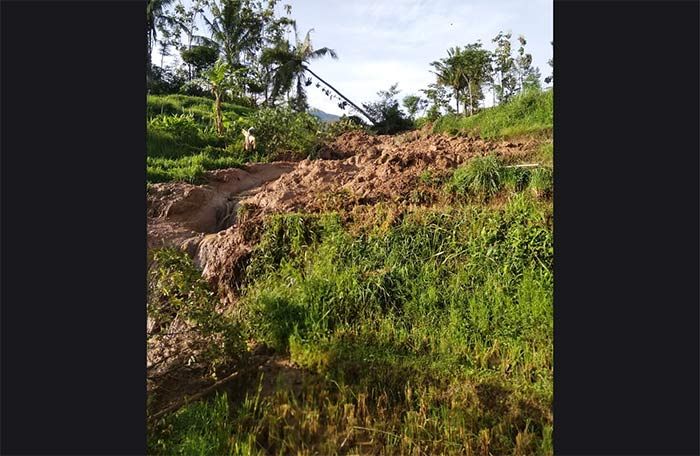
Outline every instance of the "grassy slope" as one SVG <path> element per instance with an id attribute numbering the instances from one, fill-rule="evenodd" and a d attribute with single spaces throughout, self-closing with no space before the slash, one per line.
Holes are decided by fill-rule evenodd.
<path id="1" fill-rule="evenodd" d="M 424 182 L 456 196 L 451 207 L 415 208 L 399 214 L 396 208 L 381 206 L 353 214 L 290 214 L 268 219 L 260 245 L 253 252 L 240 309 L 250 335 L 288 353 L 293 361 L 319 376 L 306 378 L 300 398 L 284 388 L 263 399 L 253 389 L 243 403 L 230 410 L 221 397 L 212 402 L 192 405 L 167 418 L 150 441 L 151 452 L 163 454 L 206 454 L 205 447 L 233 454 L 311 454 L 336 454 L 341 447 L 350 454 L 490 454 L 552 454 L 552 317 L 553 267 L 551 170 L 531 170 L 520 176 L 486 160 L 458 171 L 446 184 Z M 538 132 L 551 127 L 551 92 L 518 106 L 504 106 L 464 120 L 444 120 L 434 127 L 440 132 L 451 121 L 466 130 L 489 137 Z M 544 143 L 540 156 L 551 165 L 552 143 Z M 538 113 L 521 112 L 524 105 Z M 547 120 L 539 110 L 549 109 Z"/>
<path id="2" fill-rule="evenodd" d="M 553 125 L 553 89 L 548 91 L 527 93 L 517 96 L 511 102 L 504 105 L 486 109 L 478 114 L 468 117 L 453 115 L 444 116 L 434 123 L 433 132 L 457 133 L 464 132 L 476 135 L 485 139 L 517 136 L 547 132 L 551 132 Z"/>
<path id="3" fill-rule="evenodd" d="M 234 143 L 225 149 L 226 141 L 218 138 L 213 129 L 212 99 L 179 95 L 168 95 L 162 96 L 148 95 L 147 100 L 147 118 L 149 122 L 147 129 L 147 181 L 151 183 L 178 180 L 190 182 L 197 182 L 206 170 L 240 166 L 247 159 L 243 155 L 240 144 Z M 153 119 L 164 116 L 183 115 L 192 115 L 196 131 L 185 136 L 175 127 L 169 129 L 159 125 Z M 250 114 L 252 109 L 228 103 L 222 103 L 225 117 L 232 120 Z"/>

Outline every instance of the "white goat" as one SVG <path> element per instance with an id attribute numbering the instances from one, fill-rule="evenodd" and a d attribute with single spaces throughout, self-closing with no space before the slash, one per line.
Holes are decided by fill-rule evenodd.
<path id="1" fill-rule="evenodd" d="M 244 150 L 247 151 L 251 150 L 256 148 L 256 142 L 255 138 L 251 133 L 252 130 L 253 132 L 253 128 L 252 127 L 247 130 L 243 129 L 242 132 L 244 136 Z"/>

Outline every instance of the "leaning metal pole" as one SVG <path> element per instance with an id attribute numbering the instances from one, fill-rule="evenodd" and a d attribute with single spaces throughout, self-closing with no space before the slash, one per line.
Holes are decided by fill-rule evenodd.
<path id="1" fill-rule="evenodd" d="M 335 88 L 312 71 L 306 66 L 302 67 L 331 89 L 337 94 L 344 100 L 346 101 L 353 107 L 367 118 L 374 125 L 376 125 L 376 121 L 364 111 L 343 95 Z"/>

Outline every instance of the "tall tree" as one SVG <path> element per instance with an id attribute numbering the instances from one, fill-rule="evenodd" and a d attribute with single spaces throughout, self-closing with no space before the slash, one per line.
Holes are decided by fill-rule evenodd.
<path id="1" fill-rule="evenodd" d="M 148 0 L 146 4 L 146 40 L 147 44 L 146 65 L 147 84 L 150 86 L 151 75 L 152 71 L 151 67 L 152 63 L 151 56 L 153 48 L 157 38 L 157 30 L 172 22 L 171 16 L 166 13 L 166 8 L 171 4 L 173 0 Z"/>
<path id="2" fill-rule="evenodd" d="M 430 120 L 436 120 L 441 114 L 442 109 L 446 109 L 450 108 L 449 103 L 449 96 L 444 86 L 436 83 L 430 83 L 427 88 L 421 90 L 425 95 L 427 99 L 431 103 L 426 115 Z"/>
<path id="3" fill-rule="evenodd" d="M 249 0 L 209 0 L 208 5 L 211 16 L 203 16 L 211 34 L 211 39 L 217 43 L 224 59 L 231 68 L 240 68 L 244 58 L 253 54 L 262 47 L 262 36 L 264 25 L 263 11 L 260 3 Z"/>
<path id="4" fill-rule="evenodd" d="M 437 82 L 452 88 L 458 114 L 460 101 L 464 102 L 466 111 L 471 115 L 479 105 L 479 101 L 483 98 L 482 85 L 489 80 L 491 68 L 489 51 L 482 48 L 481 42 L 469 44 L 463 49 L 459 47 L 448 49 L 448 57 L 430 64 L 436 69 Z"/>
<path id="5" fill-rule="evenodd" d="M 512 48 L 510 40 L 512 35 L 510 32 L 505 34 L 501 30 L 496 37 L 491 40 L 496 44 L 496 48 L 493 54 L 494 68 L 498 82 L 494 86 L 495 93 L 499 104 L 506 102 L 515 94 L 517 81 L 515 74 L 515 62 L 512 56 Z"/>
<path id="6" fill-rule="evenodd" d="M 284 92 L 290 93 L 293 87 L 295 93 L 290 104 L 297 110 L 302 111 L 308 108 L 305 87 L 311 84 L 311 80 L 306 74 L 309 62 L 327 56 L 337 60 L 338 56 L 334 50 L 326 47 L 314 49 L 310 36 L 312 29 L 307 32 L 303 40 L 299 40 L 297 33 L 296 25 L 293 25 L 296 43 L 293 47 L 288 41 L 278 42 L 275 47 L 267 49 L 264 53 L 263 61 L 277 65 L 274 70 L 273 85 L 271 97 L 273 101 Z"/>
<path id="7" fill-rule="evenodd" d="M 448 49 L 448 57 L 431 63 L 430 65 L 436 69 L 432 72 L 437 76 L 437 82 L 452 89 L 454 98 L 456 103 L 456 110 L 459 115 L 459 105 L 460 101 L 463 97 L 463 91 L 465 90 L 467 82 L 464 72 L 464 66 L 461 61 L 462 57 L 461 50 L 459 46 Z"/>
<path id="8" fill-rule="evenodd" d="M 541 76 L 538 68 L 532 66 L 532 55 L 525 52 L 526 39 L 522 34 L 518 38 L 520 45 L 518 49 L 518 54 L 515 60 L 517 75 L 518 75 L 519 89 L 522 91 L 534 88 L 540 88 L 540 80 Z"/>
<path id="9" fill-rule="evenodd" d="M 478 42 L 473 44 L 468 44 L 463 51 L 459 63 L 464 67 L 463 72 L 466 82 L 467 107 L 469 108 L 469 115 L 473 114 L 475 110 L 479 108 L 480 101 L 484 99 L 483 92 L 483 85 L 491 80 L 491 55 L 489 51 L 482 48 L 482 43 Z"/>
<path id="10" fill-rule="evenodd" d="M 422 111 L 426 108 L 428 104 L 428 100 L 416 95 L 408 95 L 403 98 L 402 103 L 408 114 L 411 120 L 415 120 L 414 119 L 417 113 Z"/>

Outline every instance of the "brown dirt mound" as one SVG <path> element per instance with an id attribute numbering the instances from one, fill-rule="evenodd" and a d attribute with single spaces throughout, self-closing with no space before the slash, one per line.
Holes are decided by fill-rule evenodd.
<path id="1" fill-rule="evenodd" d="M 261 208 L 264 212 L 317 211 L 328 207 L 322 203 L 330 196 L 338 195 L 355 203 L 371 204 L 380 201 L 390 201 L 405 200 L 416 186 L 420 174 L 427 170 L 438 172 L 454 168 L 474 157 L 493 153 L 507 160 L 517 160 L 532 152 L 535 142 L 486 141 L 467 137 L 452 137 L 444 135 L 431 135 L 418 131 L 396 136 L 374 136 L 356 131 L 342 134 L 321 151 L 322 160 L 302 160 L 295 168 L 278 179 L 267 184 L 253 196 L 241 200 L 241 204 L 251 205 Z"/>
<path id="2" fill-rule="evenodd" d="M 381 201 L 406 202 L 417 186 L 422 172 L 428 170 L 439 173 L 452 169 L 475 157 L 493 153 L 507 161 L 519 161 L 533 152 L 538 144 L 537 140 L 521 141 L 487 141 L 475 138 L 433 135 L 422 129 L 396 136 L 370 135 L 362 131 L 346 132 L 324 146 L 320 152 L 322 159 L 250 165 L 242 169 L 221 170 L 208 173 L 208 183 L 200 186 L 182 183 L 155 184 L 148 191 L 148 248 L 175 246 L 188 251 L 209 281 L 218 289 L 225 303 L 230 303 L 234 300 L 242 262 L 250 252 L 255 239 L 248 234 L 259 227 L 265 215 L 295 211 L 315 212 L 332 209 L 349 208 L 357 204 L 370 205 Z M 245 223 L 236 219 L 240 208 L 248 213 Z"/>

